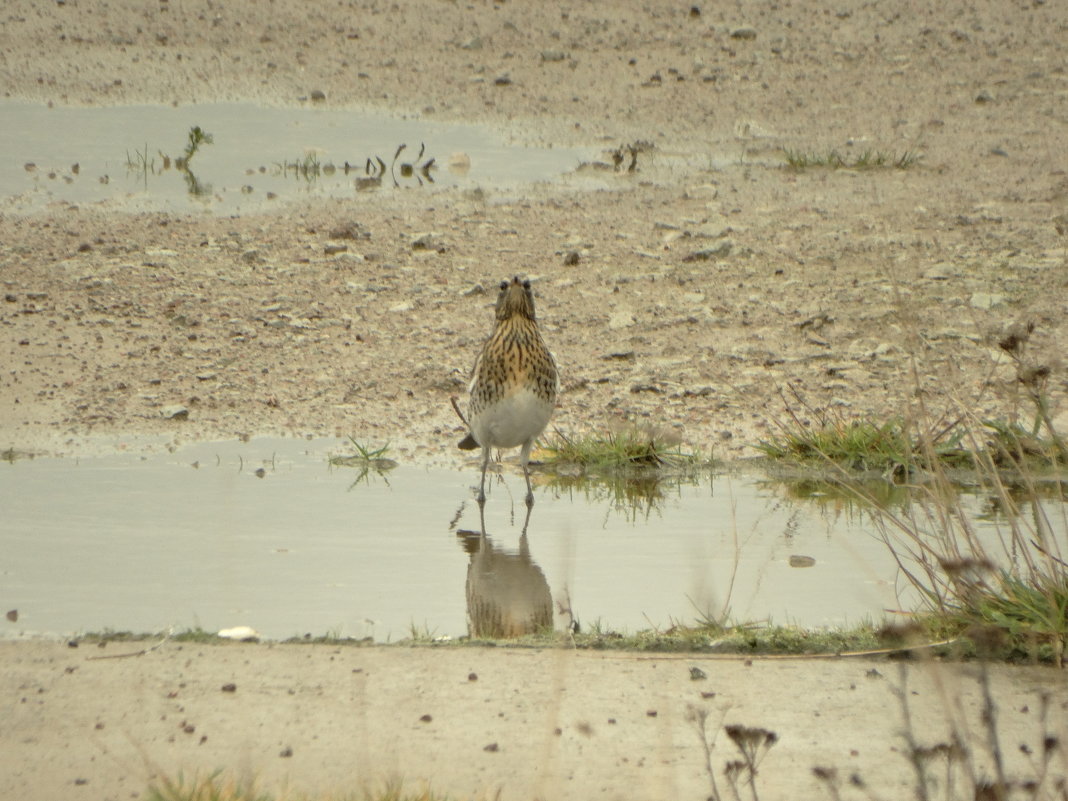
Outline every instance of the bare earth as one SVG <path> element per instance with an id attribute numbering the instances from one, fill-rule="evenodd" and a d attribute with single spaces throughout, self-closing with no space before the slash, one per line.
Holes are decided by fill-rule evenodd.
<path id="1" fill-rule="evenodd" d="M 146 435 L 176 441 L 270 434 L 354 436 L 411 463 L 465 464 L 451 406 L 490 323 L 494 285 L 514 273 L 535 281 L 543 330 L 561 365 L 564 390 L 554 422 L 571 433 L 634 421 L 673 430 L 689 446 L 743 458 L 784 413 L 783 395 L 803 418 L 828 410 L 850 417 L 916 414 L 1010 418 L 1018 402 L 1014 373 L 995 340 L 1010 323 L 1034 321 L 1033 359 L 1052 368 L 1050 395 L 1063 422 L 1067 388 L 1061 363 L 1068 319 L 1068 222 L 1068 75 L 1064 61 L 1068 8 L 1063 2 L 835 3 L 752 2 L 690 8 L 690 3 L 459 3 L 413 0 L 392 4 L 172 0 L 50 3 L 7 0 L 0 11 L 0 89 L 11 99 L 90 105 L 238 100 L 293 106 L 320 90 L 328 106 L 485 123 L 520 143 L 604 147 L 651 142 L 633 174 L 607 174 L 612 190 L 580 193 L 542 184 L 523 191 L 381 192 L 236 218 L 126 213 L 60 204 L 28 217 L 0 211 L 0 448 L 69 455 L 97 452 Z M 859 770 L 882 789 L 907 779 L 892 694 L 858 662 L 717 662 L 545 652 L 167 646 L 140 658 L 86 662 L 86 653 L 47 643 L 0 643 L 0 797 L 137 798 L 152 771 L 228 766 L 300 788 L 340 790 L 393 773 L 462 795 L 503 788 L 502 798 L 702 798 L 710 791 L 687 703 L 729 707 L 728 721 L 769 727 L 782 737 L 760 772 L 774 798 L 814 794 L 813 764 Z M 996 677 L 1012 744 L 1039 736 L 1030 689 L 1045 684 L 1066 702 L 1061 673 L 1003 669 Z M 911 169 L 786 171 L 781 148 L 813 153 L 920 152 Z M 925 715 L 945 720 L 937 681 L 964 668 L 915 671 Z M 163 419 L 169 405 L 188 407 L 188 420 Z M 708 682 L 690 682 L 690 662 L 709 672 Z M 974 716 L 978 701 L 963 682 L 963 704 Z M 732 756 L 721 735 L 716 764 Z"/>

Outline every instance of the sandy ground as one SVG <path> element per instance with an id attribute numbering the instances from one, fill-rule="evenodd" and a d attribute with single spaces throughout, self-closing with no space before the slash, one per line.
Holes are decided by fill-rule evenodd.
<path id="1" fill-rule="evenodd" d="M 1066 388 L 1061 361 L 1068 322 L 1068 242 L 1055 223 L 1068 209 L 1068 76 L 1064 62 L 1068 7 L 1058 2 L 950 2 L 923 9 L 908 1 L 699 5 L 662 3 L 327 3 L 184 0 L 43 3 L 8 0 L 0 11 L 0 89 L 7 98 L 66 104 L 241 100 L 296 106 L 318 90 L 326 105 L 485 123 L 521 143 L 617 147 L 649 141 L 633 174 L 610 174 L 611 191 L 564 192 L 550 184 L 509 192 L 394 193 L 301 205 L 241 218 L 126 213 L 60 204 L 27 217 L 0 212 L 0 448 L 78 455 L 149 436 L 188 440 L 269 434 L 353 435 L 411 463 L 466 464 L 454 444 L 462 432 L 450 408 L 490 322 L 494 284 L 517 272 L 535 280 L 543 330 L 561 365 L 564 390 L 555 423 L 571 433 L 623 421 L 651 423 L 723 458 L 745 457 L 789 404 L 804 418 L 910 413 L 1011 417 L 1018 402 L 1015 374 L 995 340 L 1010 323 L 1034 321 L 1033 362 L 1053 368 L 1048 390 L 1062 421 Z M 699 742 L 684 713 L 707 685 L 735 722 L 772 728 L 782 737 L 761 771 L 779 799 L 810 791 L 813 764 L 858 768 L 883 788 L 906 779 L 889 685 L 856 662 L 706 663 L 707 683 L 690 682 L 687 660 L 504 651 L 167 647 L 137 659 L 94 661 L 56 644 L 3 643 L 0 778 L 3 798 L 136 798 L 152 771 L 229 766 L 305 788 L 345 786 L 392 772 L 456 793 L 503 791 L 502 798 L 699 798 L 709 793 Z M 923 159 L 909 170 L 788 171 L 781 167 L 781 147 L 810 152 L 917 151 Z M 999 670 L 998 693 L 1017 739 L 1037 736 L 1031 687 L 1054 686 L 1063 705 L 1063 676 L 1046 671 Z M 941 704 L 918 704 L 936 721 L 947 716 Z M 188 419 L 164 419 L 162 409 L 185 406 Z"/>
<path id="2" fill-rule="evenodd" d="M 140 657 L 100 659 L 138 649 L 133 643 L 68 648 L 64 643 L 1 643 L 0 766 L 5 798 L 47 801 L 59 798 L 136 799 L 152 781 L 183 766 L 187 777 L 226 767 L 236 779 L 256 778 L 263 788 L 338 794 L 397 778 L 464 798 L 539 799 L 704 799 L 712 790 L 693 710 L 708 712 L 707 738 L 716 770 L 740 755 L 719 727 L 735 724 L 772 731 L 779 737 L 758 768 L 760 798 L 830 798 L 811 772 L 817 766 L 837 769 L 846 797 L 868 797 L 848 784 L 855 773 L 882 798 L 911 798 L 912 771 L 904 755 L 903 720 L 896 693 L 904 685 L 919 746 L 946 743 L 951 720 L 974 753 L 979 774 L 992 775 L 984 744 L 977 666 L 911 665 L 903 679 L 900 664 L 849 659 L 764 661 L 494 648 L 433 648 L 167 644 Z M 989 685 L 998 702 L 998 729 L 1010 776 L 1034 777 L 1018 745 L 1040 752 L 1044 734 L 1066 737 L 1068 694 L 1063 670 L 994 667 Z M 1047 724 L 1043 726 L 1040 693 L 1051 693 Z M 721 773 L 716 780 L 724 797 L 733 797 Z M 692 679 L 691 668 L 702 670 L 706 678 Z"/>

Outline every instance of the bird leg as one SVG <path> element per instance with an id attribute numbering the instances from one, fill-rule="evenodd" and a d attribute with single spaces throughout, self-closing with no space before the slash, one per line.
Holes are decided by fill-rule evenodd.
<path id="1" fill-rule="evenodd" d="M 484 505 L 485 501 L 485 492 L 484 490 L 486 474 L 490 457 L 490 448 L 487 446 L 482 449 L 482 456 L 481 477 L 477 501 L 481 509 Z"/>
<path id="2" fill-rule="evenodd" d="M 520 454 L 520 460 L 523 468 L 527 491 L 525 502 L 529 510 L 533 505 L 534 499 L 529 471 L 529 457 L 533 442 L 533 439 L 529 439 L 523 445 Z"/>

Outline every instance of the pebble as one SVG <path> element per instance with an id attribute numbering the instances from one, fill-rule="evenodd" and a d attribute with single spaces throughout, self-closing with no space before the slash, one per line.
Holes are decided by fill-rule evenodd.
<path id="1" fill-rule="evenodd" d="M 969 303 L 973 308 L 987 310 L 1004 305 L 1006 301 L 1006 296 L 1002 294 L 996 293 L 976 292 L 971 295 Z"/>
<path id="2" fill-rule="evenodd" d="M 712 248 L 695 251 L 684 257 L 681 261 L 685 262 L 706 261 L 716 259 L 724 258 L 730 254 L 733 244 L 729 241 L 725 241 L 716 247 Z"/>
<path id="3" fill-rule="evenodd" d="M 953 274 L 944 264 L 937 264 L 925 270 L 921 277 L 931 280 L 942 281 L 952 278 Z"/>
<path id="4" fill-rule="evenodd" d="M 184 420 L 188 419 L 189 411 L 187 407 L 178 404 L 163 406 L 160 410 L 160 415 L 165 419 Z"/>
<path id="5" fill-rule="evenodd" d="M 757 37 L 757 30 L 751 27 L 740 27 L 731 31 L 730 36 L 732 39 L 743 40 L 755 40 Z"/>
<path id="6" fill-rule="evenodd" d="M 432 233 L 422 233 L 413 237 L 411 244 L 412 250 L 426 250 L 441 253 L 445 252 L 446 248 L 438 234 Z"/>

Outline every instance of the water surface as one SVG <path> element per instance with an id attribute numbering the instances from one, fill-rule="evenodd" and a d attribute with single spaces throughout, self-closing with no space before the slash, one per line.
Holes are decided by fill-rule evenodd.
<path id="1" fill-rule="evenodd" d="M 583 625 L 629 631 L 694 622 L 703 614 L 729 613 L 735 621 L 758 620 L 814 626 L 848 625 L 902 607 L 896 566 L 867 513 L 846 503 L 793 498 L 784 485 L 759 476 L 718 474 L 680 485 L 663 485 L 655 503 L 628 503 L 595 486 L 585 491 L 539 486 L 525 537 L 522 477 L 511 466 L 488 486 L 484 536 L 473 492 L 478 470 L 423 469 L 404 465 L 385 473 L 329 466 L 327 453 L 346 450 L 344 442 L 274 440 L 200 444 L 159 456 L 120 455 L 82 459 L 27 458 L 1 465 L 0 608 L 18 610 L 18 622 L 0 622 L 3 637 L 37 633 L 64 635 L 108 629 L 151 632 L 169 628 L 252 626 L 268 638 L 326 634 L 394 640 L 416 633 L 450 637 L 549 606 L 559 628 L 569 622 L 563 607 Z M 976 497 L 977 524 L 997 533 L 997 519 L 982 520 L 983 502 Z"/>
<path id="2" fill-rule="evenodd" d="M 427 190 L 443 187 L 510 189 L 536 182 L 557 181 L 593 154 L 587 149 L 525 147 L 510 143 L 489 127 L 319 107 L 283 108 L 237 103 L 88 107 L 49 106 L 0 100 L 0 209 L 24 213 L 54 202 L 106 202 L 118 210 L 206 211 L 220 215 L 257 211 L 298 197 L 340 197 L 373 203 L 376 191 Z M 214 143 L 200 145 L 185 172 L 176 168 L 174 161 L 184 153 L 193 126 L 212 136 Z M 320 165 L 310 172 L 292 167 L 304 163 Z M 462 154 L 470 163 L 466 168 L 453 154 Z M 433 166 L 425 173 L 419 168 L 433 158 Z M 408 145 L 394 161 L 399 145 Z M 380 185 L 366 179 L 381 176 Z M 414 167 L 407 175 L 403 164 Z"/>

